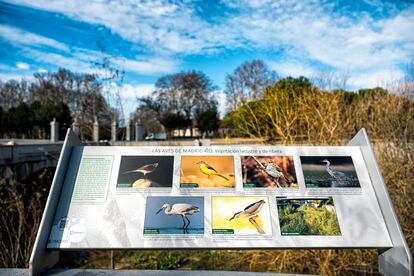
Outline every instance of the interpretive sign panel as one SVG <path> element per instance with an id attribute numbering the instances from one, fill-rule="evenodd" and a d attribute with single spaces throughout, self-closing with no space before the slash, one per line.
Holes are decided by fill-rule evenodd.
<path id="1" fill-rule="evenodd" d="M 360 148 L 352 146 L 330 147 L 257 147 L 247 146 L 227 147 L 106 147 L 76 146 L 73 150 L 47 245 L 49 249 L 118 248 L 360 248 L 389 248 L 393 246 Z"/>

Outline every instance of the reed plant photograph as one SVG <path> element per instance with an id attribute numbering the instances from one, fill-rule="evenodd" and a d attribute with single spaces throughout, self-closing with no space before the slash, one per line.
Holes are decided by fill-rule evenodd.
<path id="1" fill-rule="evenodd" d="M 293 236 L 297 235 L 324 236 L 336 236 L 341 235 L 340 227 L 332 197 L 322 198 L 292 198 L 276 197 L 281 235 L 289 235 Z"/>

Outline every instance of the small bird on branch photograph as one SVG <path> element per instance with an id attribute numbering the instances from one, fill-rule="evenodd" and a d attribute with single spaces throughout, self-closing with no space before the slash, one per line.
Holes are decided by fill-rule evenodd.
<path id="1" fill-rule="evenodd" d="M 174 160 L 174 156 L 122 156 L 118 175 L 117 188 L 171 188 L 172 186 Z"/>
<path id="2" fill-rule="evenodd" d="M 272 231 L 269 206 L 269 202 L 267 197 L 245 196 L 212 196 L 212 234 L 239 235 L 271 235 Z"/>
<path id="3" fill-rule="evenodd" d="M 204 197 L 191 197 L 179 196 L 175 197 L 167 196 L 160 196 L 158 197 L 147 197 L 144 227 L 144 235 L 151 235 L 168 234 L 172 235 L 179 234 L 204 235 Z"/>
<path id="4" fill-rule="evenodd" d="M 351 156 L 300 156 L 306 188 L 361 188 L 358 178 Z"/>
<path id="5" fill-rule="evenodd" d="M 297 181 L 293 157 L 291 156 L 242 156 L 241 158 L 243 182 L 243 188 L 299 188 Z"/>
<path id="6" fill-rule="evenodd" d="M 182 156 L 181 159 L 180 184 L 180 188 L 235 188 L 234 161 L 234 156 Z"/>

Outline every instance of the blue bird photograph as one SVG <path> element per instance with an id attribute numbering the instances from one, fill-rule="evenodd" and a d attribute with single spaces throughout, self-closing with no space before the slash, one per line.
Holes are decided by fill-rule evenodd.
<path id="1" fill-rule="evenodd" d="M 351 156 L 300 156 L 306 188 L 360 188 L 360 184 Z"/>

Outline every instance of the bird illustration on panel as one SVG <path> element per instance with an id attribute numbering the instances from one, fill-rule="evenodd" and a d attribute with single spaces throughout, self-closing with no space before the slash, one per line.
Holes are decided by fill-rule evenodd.
<path id="1" fill-rule="evenodd" d="M 199 212 L 199 208 L 196 206 L 190 204 L 184 203 L 176 203 L 171 206 L 170 204 L 166 203 L 156 212 L 156 214 L 160 213 L 163 209 L 165 214 L 171 216 L 175 215 L 177 216 L 181 216 L 183 221 L 183 226 L 182 226 L 184 234 L 188 234 L 188 228 L 190 224 L 190 221 L 187 215 L 191 215 L 195 213 Z"/>
<path id="2" fill-rule="evenodd" d="M 228 220 L 230 221 L 234 219 L 249 218 L 250 223 L 252 223 L 260 234 L 265 234 L 264 230 L 259 226 L 255 219 L 259 216 L 258 214 L 261 210 L 265 202 L 264 200 L 260 200 L 258 201 L 253 203 L 245 207 L 243 211 L 237 212 Z"/>

